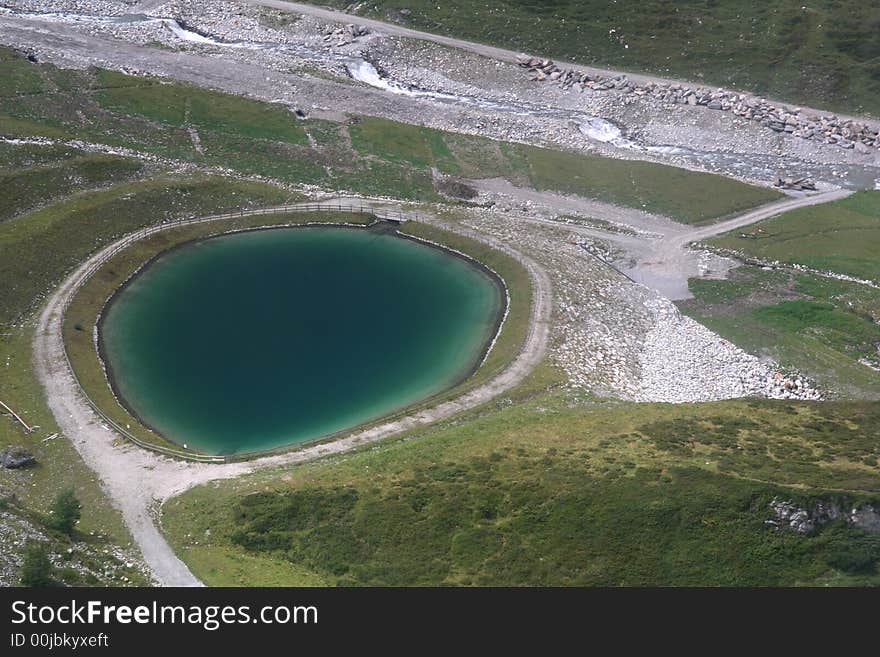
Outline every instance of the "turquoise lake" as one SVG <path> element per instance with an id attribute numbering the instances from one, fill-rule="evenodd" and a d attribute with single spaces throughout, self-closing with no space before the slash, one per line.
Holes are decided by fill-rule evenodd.
<path id="1" fill-rule="evenodd" d="M 472 263 L 436 248 L 386 233 L 334 227 L 305 227 L 246 232 L 191 243 L 161 256 L 117 294 L 107 309 L 101 325 L 101 345 L 118 395 L 133 413 L 168 439 L 208 453 L 231 454 L 311 441 L 376 419 L 456 385 L 476 368 L 495 334 L 505 301 L 500 283 Z"/>

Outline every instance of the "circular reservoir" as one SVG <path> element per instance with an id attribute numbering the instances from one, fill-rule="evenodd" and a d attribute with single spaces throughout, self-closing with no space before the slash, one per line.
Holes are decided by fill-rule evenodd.
<path id="1" fill-rule="evenodd" d="M 456 385 L 475 369 L 496 333 L 506 300 L 500 281 L 474 263 L 437 248 L 387 233 L 335 227 L 301 227 L 238 233 L 192 243 L 163 254 L 115 295 L 103 316 L 100 333 L 102 351 L 115 392 L 134 415 L 168 439 L 209 453 L 224 454 L 262 450 L 317 439 L 380 417 Z"/>

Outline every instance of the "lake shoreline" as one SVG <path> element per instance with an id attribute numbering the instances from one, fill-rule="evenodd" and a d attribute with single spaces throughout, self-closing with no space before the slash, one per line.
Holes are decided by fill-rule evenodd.
<path id="1" fill-rule="evenodd" d="M 218 450 L 195 447 L 197 453 L 241 459 L 257 457 L 307 447 L 334 440 L 427 403 L 459 387 L 479 371 L 500 336 L 510 309 L 510 295 L 505 281 L 496 271 L 473 256 L 441 243 L 396 230 L 381 233 L 431 248 L 453 257 L 486 276 L 496 288 L 498 295 L 498 309 L 494 311 L 488 336 L 483 342 L 472 365 L 448 385 L 426 396 L 389 409 L 345 428 L 304 439 L 252 450 Z M 395 224 L 379 218 L 367 224 L 344 222 L 306 222 L 298 224 L 268 225 L 231 229 L 174 244 L 157 252 L 130 273 L 104 302 L 97 316 L 92 340 L 107 384 L 115 400 L 131 418 L 156 435 L 171 444 L 188 451 L 195 449 L 189 443 L 170 436 L 138 413 L 123 393 L 110 359 L 105 341 L 105 326 L 108 310 L 139 276 L 148 272 L 162 258 L 185 247 L 190 247 L 222 237 L 275 230 L 306 228 L 370 231 L 385 223 Z"/>

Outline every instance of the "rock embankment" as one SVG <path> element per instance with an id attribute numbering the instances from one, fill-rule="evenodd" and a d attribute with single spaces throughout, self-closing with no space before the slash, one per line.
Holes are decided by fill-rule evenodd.
<path id="1" fill-rule="evenodd" d="M 730 112 L 739 117 L 758 122 L 770 130 L 828 144 L 835 144 L 844 149 L 854 149 L 867 154 L 880 147 L 880 132 L 867 124 L 850 119 L 844 119 L 832 114 L 818 114 L 800 109 L 777 105 L 763 99 L 722 89 L 711 89 L 680 84 L 650 82 L 638 85 L 624 74 L 608 77 L 559 67 L 553 60 L 521 55 L 517 58 L 519 66 L 529 71 L 532 80 L 554 82 L 567 89 L 617 92 L 651 97 L 661 102 L 704 107 L 713 110 Z"/>
<path id="2" fill-rule="evenodd" d="M 709 401 L 751 396 L 779 399 L 820 400 L 822 395 L 798 374 L 783 374 L 774 363 L 762 360 L 744 351 L 697 322 L 681 314 L 673 303 L 661 297 L 645 300 L 645 306 L 653 319 L 653 324 L 647 332 L 639 359 L 641 368 L 641 387 L 636 396 L 637 400 L 672 402 Z"/>
<path id="3" fill-rule="evenodd" d="M 467 226 L 511 244 L 544 264 L 553 284 L 554 312 L 550 357 L 566 376 L 571 386 L 597 395 L 635 401 L 681 403 L 711 401 L 749 396 L 782 399 L 821 400 L 821 394 L 804 378 L 794 373 L 783 373 L 776 363 L 747 353 L 695 321 L 681 314 L 673 303 L 652 290 L 630 281 L 606 265 L 610 246 L 599 240 L 588 239 L 575 232 L 578 227 L 559 222 L 542 222 L 542 207 L 531 205 L 527 216 L 495 205 L 490 208 L 471 208 L 466 212 Z M 498 204 L 506 202 L 501 194 L 491 196 Z"/>

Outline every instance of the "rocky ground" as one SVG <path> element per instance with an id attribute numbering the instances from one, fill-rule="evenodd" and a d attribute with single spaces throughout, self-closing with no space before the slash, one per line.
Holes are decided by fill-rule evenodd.
<path id="1" fill-rule="evenodd" d="M 713 171 L 770 185 L 778 175 L 820 178 L 820 188 L 842 184 L 852 187 L 873 187 L 880 178 L 880 152 L 876 122 L 857 121 L 720 90 L 665 83 L 640 76 L 613 79 L 529 57 L 521 58 L 521 66 L 429 42 L 386 35 L 355 23 L 343 24 L 238 2 L 82 0 L 4 0 L 0 4 L 26 11 L 52 11 L 106 17 L 142 12 L 154 17 L 173 18 L 196 34 L 183 35 L 169 22 L 61 21 L 88 35 L 165 48 L 253 65 L 286 77 L 266 99 L 287 102 L 319 112 L 341 107 L 375 115 L 506 140 L 546 144 L 597 152 L 613 157 L 648 159 Z M 346 62 L 362 58 L 374 64 L 386 79 L 400 85 L 468 99 L 465 104 L 410 97 L 398 90 L 390 104 L 349 79 Z M 175 76 L 175 72 L 133 57 L 124 65 L 120 58 L 90 51 L 87 62 Z M 41 51 L 44 57 L 64 57 L 68 65 L 83 58 L 73 51 L 57 52 L 19 36 L 17 45 Z M 268 92 L 242 80 L 248 94 L 265 97 Z M 343 93 L 338 86 L 355 87 Z"/>
<path id="2" fill-rule="evenodd" d="M 602 239 L 585 237 L 577 225 L 537 223 L 534 207 L 528 218 L 516 212 L 500 213 L 493 208 L 469 210 L 465 223 L 472 228 L 507 242 L 544 265 L 553 283 L 554 307 L 550 347 L 551 358 L 566 372 L 571 385 L 598 395 L 648 402 L 700 402 L 754 395 L 782 399 L 821 399 L 821 393 L 795 372 L 781 372 L 775 363 L 752 356 L 681 313 L 671 301 L 652 290 L 636 283 L 610 268 L 592 253 L 608 252 L 613 247 Z"/>
<path id="3" fill-rule="evenodd" d="M 810 508 L 800 507 L 791 500 L 785 500 L 775 497 L 769 504 L 774 518 L 766 520 L 765 524 L 779 530 L 785 529 L 801 534 L 810 534 L 819 526 L 842 518 L 846 524 L 851 525 L 870 532 L 880 532 L 880 509 L 870 503 L 847 509 L 835 502 L 818 502 Z"/>
<path id="4" fill-rule="evenodd" d="M 140 583 L 149 579 L 146 568 L 142 561 L 133 555 L 133 550 L 124 550 L 108 542 L 97 539 L 94 534 L 61 541 L 43 528 L 39 522 L 20 509 L 14 493 L 4 486 L 0 486 L 0 587 L 19 585 L 24 549 L 30 542 L 47 545 L 50 562 L 65 580 L 104 586 L 123 586 Z"/>

